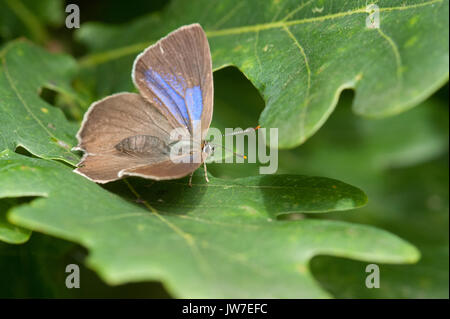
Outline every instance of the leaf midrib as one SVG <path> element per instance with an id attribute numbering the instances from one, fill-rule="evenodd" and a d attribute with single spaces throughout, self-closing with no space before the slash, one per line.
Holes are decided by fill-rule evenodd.
<path id="1" fill-rule="evenodd" d="M 205 31 L 208 37 L 209 38 L 262 31 L 265 30 L 288 27 L 294 25 L 318 22 L 357 14 L 366 13 L 366 7 L 362 7 L 357 9 L 344 12 L 340 12 L 316 17 L 293 20 L 286 21 L 283 19 L 279 21 L 265 23 L 225 29 L 219 30 L 209 30 Z M 81 67 L 90 67 L 133 54 L 139 53 L 149 45 L 157 41 L 149 41 L 147 42 L 142 42 L 105 51 L 86 55 L 80 58 L 78 61 Z M 443 0 L 432 0 L 417 4 L 380 8 L 379 11 L 384 12 L 400 11 L 422 7 L 443 2 Z"/>
<path id="2" fill-rule="evenodd" d="M 142 199 L 142 197 L 130 183 L 125 179 L 123 181 L 131 192 L 135 195 L 136 199 L 137 199 L 144 203 L 145 207 L 155 216 L 182 239 L 186 243 L 190 250 L 194 258 L 197 262 L 205 275 L 211 276 L 213 273 L 205 258 L 202 254 L 199 248 L 193 235 L 183 230 L 176 225 L 172 223 L 168 220 L 162 215 L 145 200 Z"/>

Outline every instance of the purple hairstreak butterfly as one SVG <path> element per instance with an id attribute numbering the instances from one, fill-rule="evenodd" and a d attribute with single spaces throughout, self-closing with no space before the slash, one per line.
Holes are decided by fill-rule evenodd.
<path id="1" fill-rule="evenodd" d="M 78 144 L 74 149 L 83 151 L 84 155 L 74 172 L 98 183 L 106 183 L 127 176 L 138 176 L 155 180 L 176 179 L 192 174 L 206 159 L 213 150 L 211 145 L 204 140 L 211 122 L 213 110 L 213 89 L 212 66 L 209 44 L 205 33 L 198 23 L 179 28 L 149 47 L 136 57 L 132 69 L 132 80 L 140 93 L 120 93 L 109 96 L 92 104 L 84 116 L 81 127 L 77 134 Z M 178 160 L 174 161 L 172 149 L 181 143 L 187 143 L 191 146 L 190 151 L 178 153 Z M 174 129 L 179 136 L 174 140 L 173 135 Z"/>

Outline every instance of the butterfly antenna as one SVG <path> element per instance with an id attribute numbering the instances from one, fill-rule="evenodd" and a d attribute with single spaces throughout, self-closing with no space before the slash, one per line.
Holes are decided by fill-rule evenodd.
<path id="1" fill-rule="evenodd" d="M 225 136 L 232 136 L 246 133 L 258 130 L 260 127 L 260 125 L 259 125 L 254 128 L 249 128 L 245 130 L 237 131 L 239 132 L 234 132 L 222 135 Z"/>
<path id="2" fill-rule="evenodd" d="M 247 156 L 239 153 L 234 152 L 233 150 L 229 149 L 222 145 L 209 142 L 209 144 L 220 147 L 227 151 L 232 153 L 236 156 L 240 157 L 244 159 L 247 159 Z"/>

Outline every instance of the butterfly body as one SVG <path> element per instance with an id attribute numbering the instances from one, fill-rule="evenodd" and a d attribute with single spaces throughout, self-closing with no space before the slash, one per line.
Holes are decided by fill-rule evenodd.
<path id="1" fill-rule="evenodd" d="M 204 140 L 211 121 L 213 109 L 213 92 L 212 69 L 209 45 L 205 33 L 199 24 L 193 24 L 178 29 L 145 50 L 135 58 L 132 71 L 132 79 L 140 94 L 122 93 L 112 95 L 92 104 L 86 113 L 77 136 L 79 143 L 75 149 L 86 152 L 74 171 L 98 183 L 104 183 L 122 178 L 124 176 L 139 176 L 156 180 L 180 178 L 193 173 L 206 159 L 211 153 L 211 148 Z"/>
<path id="2" fill-rule="evenodd" d="M 137 156 L 145 156 L 152 157 L 155 153 L 159 153 L 163 155 L 170 155 L 170 146 L 158 137 L 150 135 L 135 135 L 124 139 L 115 146 L 116 150 L 125 154 L 129 154 Z"/>

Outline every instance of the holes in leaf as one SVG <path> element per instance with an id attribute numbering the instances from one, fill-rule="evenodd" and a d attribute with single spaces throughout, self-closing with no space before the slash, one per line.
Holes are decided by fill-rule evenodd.
<path id="1" fill-rule="evenodd" d="M 336 298 L 363 298 L 379 298 L 380 289 L 367 289 L 365 284 L 366 278 L 369 274 L 365 272 L 365 268 L 370 263 L 357 261 L 339 257 L 325 256 L 322 255 L 313 257 L 309 264 L 310 271 L 315 279 L 320 285 L 325 290 L 331 295 Z M 392 266 L 383 265 L 383 270 L 386 274 L 387 268 L 393 273 L 401 276 L 402 272 L 404 273 L 404 265 L 390 265 Z M 396 295 L 394 290 L 393 295 Z"/>
<path id="2" fill-rule="evenodd" d="M 35 156 L 27 150 L 27 149 L 20 145 L 18 145 L 15 149 L 14 151 L 15 153 L 29 157 L 36 158 L 36 156 Z"/>
<path id="3" fill-rule="evenodd" d="M 257 126 L 260 114 L 264 108 L 265 103 L 259 92 L 247 78 L 235 67 L 228 67 L 214 72 L 214 110 L 212 126 L 222 129 L 226 127 L 234 128 L 238 127 L 245 128 Z"/>
<path id="4" fill-rule="evenodd" d="M 214 72 L 214 111 L 211 126 L 220 129 L 221 133 L 225 133 L 225 128 L 240 128 L 244 129 L 257 126 L 261 112 L 264 108 L 265 104 L 259 92 L 237 67 L 228 67 Z M 223 163 L 217 164 L 212 163 L 208 165 L 208 171 L 214 176 L 224 178 L 233 178 L 252 175 L 258 175 L 258 164 L 227 164 Z M 248 150 L 247 139 L 245 137 L 245 148 L 244 153 Z M 222 150 L 224 153 L 229 151 Z"/>
<path id="5" fill-rule="evenodd" d="M 18 154 L 32 158 L 43 158 L 34 155 L 21 145 L 19 145 L 15 148 L 14 152 Z M 68 153 L 69 154 L 64 156 L 66 160 L 73 163 L 78 161 L 78 159 L 74 154 L 73 156 Z M 70 164 L 67 162 L 63 160 L 57 159 L 54 160 L 72 169 L 74 168 L 74 165 Z"/>
<path id="6" fill-rule="evenodd" d="M 11 245 L 0 242 L 0 254 L 8 258 L 2 258 L 2 272 L 0 276 L 1 289 L 0 297 L 19 298 L 172 298 L 160 283 L 148 281 L 111 286 L 107 284 L 92 270 L 85 266 L 85 260 L 88 254 L 86 249 L 76 244 L 60 239 L 35 232 L 27 243 L 20 245 Z M 68 264 L 77 264 L 80 269 L 80 289 L 67 289 L 65 282 L 68 275 L 65 271 Z"/>
<path id="7" fill-rule="evenodd" d="M 69 121 L 80 121 L 83 113 L 78 103 L 68 96 L 60 93 L 50 88 L 46 87 L 41 87 L 39 91 L 39 96 L 48 104 L 58 108 L 62 110 L 64 114 Z M 40 109 L 41 112 L 45 113 L 45 114 L 49 112 L 49 108 L 43 105 Z M 53 130 L 57 127 L 54 123 L 47 123 L 47 127 Z"/>
<path id="8" fill-rule="evenodd" d="M 24 197 L 12 197 L 2 198 L 0 199 L 0 203 L 1 211 L 4 212 L 8 211 L 11 208 L 15 206 L 26 204 L 30 203 L 30 202 L 39 197 L 33 196 L 26 196 Z"/>
<path id="9" fill-rule="evenodd" d="M 54 105 L 56 100 L 57 92 L 51 89 L 44 87 L 43 86 L 40 90 L 39 94 L 41 98 L 49 104 Z"/>

